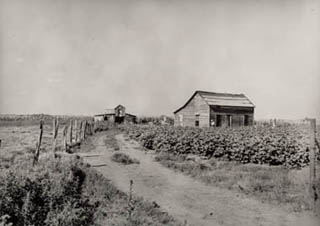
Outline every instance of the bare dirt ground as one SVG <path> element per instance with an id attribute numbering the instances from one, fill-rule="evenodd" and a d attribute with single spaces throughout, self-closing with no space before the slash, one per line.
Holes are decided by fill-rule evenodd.
<path id="1" fill-rule="evenodd" d="M 133 191 L 134 195 L 140 196 L 150 201 L 154 201 L 159 204 L 161 208 L 182 222 L 186 221 L 190 225 L 219 226 L 217 225 L 236 226 L 298 226 L 302 225 L 307 226 L 313 226 L 320 225 L 320 220 L 306 212 L 302 213 L 289 213 L 285 209 L 267 204 L 241 194 L 235 192 L 206 185 L 189 177 L 166 168 L 153 160 L 153 155 L 142 151 L 139 145 L 135 141 L 127 140 L 121 135 L 116 136 L 120 146 L 119 152 L 127 153 L 130 157 L 140 160 L 140 164 L 124 165 L 111 161 L 111 155 L 116 152 L 105 147 L 103 133 L 95 138 L 94 142 L 96 146 L 92 152 L 82 154 L 85 160 L 109 179 L 121 190 L 125 192 L 129 192 L 129 181 L 133 179 Z"/>

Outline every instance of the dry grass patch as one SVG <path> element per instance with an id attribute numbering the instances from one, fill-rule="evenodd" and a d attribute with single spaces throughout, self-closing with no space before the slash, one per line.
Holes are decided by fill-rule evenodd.
<path id="1" fill-rule="evenodd" d="M 187 160 L 186 156 L 182 155 L 180 156 L 168 153 L 160 153 L 154 159 L 167 167 L 191 176 L 208 184 L 237 191 L 257 198 L 264 202 L 285 205 L 291 210 L 296 211 L 311 210 L 309 191 L 308 193 L 309 183 L 309 173 L 307 168 L 300 170 L 290 170 L 283 167 L 275 166 L 268 166 L 252 164 L 242 164 L 234 162 L 224 161 L 218 161 L 215 159 L 196 161 Z M 320 185 L 320 179 L 318 179 L 317 184 Z"/>
<path id="2" fill-rule="evenodd" d="M 116 153 L 112 155 L 111 158 L 112 161 L 120 163 L 125 165 L 134 164 L 138 164 L 140 163 L 139 160 L 132 158 L 126 154 L 122 153 Z"/>

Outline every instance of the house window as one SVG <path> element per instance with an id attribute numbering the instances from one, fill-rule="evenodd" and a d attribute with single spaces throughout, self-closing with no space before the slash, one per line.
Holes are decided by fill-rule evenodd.
<path id="1" fill-rule="evenodd" d="M 198 127 L 199 127 L 199 114 L 196 114 L 195 117 L 195 126 Z"/>

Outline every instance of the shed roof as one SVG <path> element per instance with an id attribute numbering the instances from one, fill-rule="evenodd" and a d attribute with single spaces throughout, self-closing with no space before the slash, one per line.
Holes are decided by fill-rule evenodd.
<path id="1" fill-rule="evenodd" d="M 255 107 L 255 105 L 243 94 L 220 93 L 204 91 L 201 91 L 197 90 L 191 97 L 183 106 L 174 112 L 175 113 L 176 113 L 185 107 L 193 98 L 196 94 L 198 94 L 205 100 L 208 105 L 231 106 L 244 107 Z"/>
<path id="2" fill-rule="evenodd" d="M 105 109 L 105 114 L 114 114 L 115 113 L 115 109 Z"/>

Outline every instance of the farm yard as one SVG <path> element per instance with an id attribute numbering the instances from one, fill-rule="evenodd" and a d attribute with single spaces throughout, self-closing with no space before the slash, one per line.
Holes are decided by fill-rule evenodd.
<path id="1" fill-rule="evenodd" d="M 159 225 L 290 225 L 302 218 L 306 225 L 318 225 L 318 216 L 313 211 L 309 188 L 309 154 L 306 149 L 309 145 L 309 133 L 307 125 L 279 125 L 275 127 L 268 125 L 232 128 L 198 128 L 143 125 L 119 125 L 101 124 L 95 128 L 96 133 L 87 137 L 73 153 L 62 155 L 56 159 L 48 153 L 52 152 L 53 134 L 53 126 L 46 122 L 44 126 L 40 159 L 36 166 L 32 168 L 32 161 L 39 133 L 39 125 L 11 126 L 0 126 L 0 137 L 2 141 L 0 152 L 1 176 L 0 208 L 1 222 L 6 225 L 27 225 L 31 222 L 39 222 L 35 225 L 147 225 L 151 223 Z M 64 152 L 62 130 L 60 126 L 57 138 L 57 153 Z M 316 182 L 316 189 L 320 187 L 319 176 Z M 129 181 L 134 181 L 131 189 Z M 13 201 L 20 204 L 14 207 Z M 132 202 L 127 202 L 132 195 Z M 230 218 L 229 210 L 234 216 Z M 74 191 L 78 195 L 70 195 Z M 63 186 L 58 189 L 59 183 Z M 40 205 L 37 200 L 42 200 Z"/>
<path id="2" fill-rule="evenodd" d="M 163 0 L 68 0 L 0 0 L 0 226 L 226 226 L 320 226 L 320 58 L 320 0 L 292 1 L 248 0 L 244 1 L 220 0 L 201 1 Z"/>

